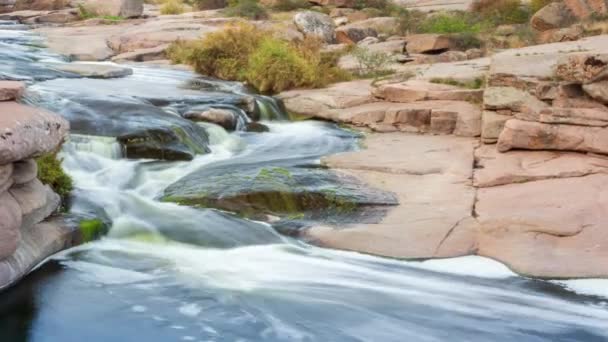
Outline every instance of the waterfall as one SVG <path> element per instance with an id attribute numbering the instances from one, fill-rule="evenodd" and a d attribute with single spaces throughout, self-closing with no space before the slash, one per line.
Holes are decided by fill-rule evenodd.
<path id="1" fill-rule="evenodd" d="M 118 143 L 117 139 L 113 137 L 95 136 L 89 135 L 71 134 L 64 148 L 69 151 L 69 150 L 93 153 L 97 155 L 111 159 L 119 159 L 123 157 L 125 153 L 124 148 Z"/>
<path id="2" fill-rule="evenodd" d="M 283 108 L 279 101 L 274 98 L 267 96 L 260 96 L 255 97 L 257 116 L 261 120 L 289 120 L 289 116 Z"/>

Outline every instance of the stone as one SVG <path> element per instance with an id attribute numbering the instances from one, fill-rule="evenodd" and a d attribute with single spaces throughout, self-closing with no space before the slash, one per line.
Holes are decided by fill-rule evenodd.
<path id="1" fill-rule="evenodd" d="M 600 173 L 608 173 L 608 159 L 580 153 L 568 152 L 536 151 L 510 151 L 506 153 L 498 152 L 495 146 L 484 145 L 475 150 L 476 164 L 474 175 L 474 185 L 481 188 L 523 183 L 549 179 L 580 177 Z"/>
<path id="2" fill-rule="evenodd" d="M 483 89 L 468 89 L 456 86 L 434 83 L 422 80 L 409 80 L 404 82 L 391 84 L 384 84 L 373 90 L 373 95 L 386 101 L 406 103 L 418 101 L 437 100 L 447 100 L 462 101 L 481 102 L 483 95 Z"/>
<path id="3" fill-rule="evenodd" d="M 355 44 L 359 42 L 368 37 L 377 37 L 377 32 L 372 28 L 364 28 L 350 27 L 344 26 L 336 30 L 336 35 L 338 43 L 351 44 Z"/>
<path id="4" fill-rule="evenodd" d="M 27 106 L 13 102 L 0 102 L 0 144 L 0 165 L 9 163 L 37 156 L 55 151 L 67 136 L 69 128 L 69 123 L 59 116 L 51 113 L 44 110 Z"/>
<path id="5" fill-rule="evenodd" d="M 14 184 L 19 185 L 23 184 L 28 183 L 35 180 L 38 174 L 38 167 L 36 161 L 33 159 L 27 159 L 13 163 L 13 172 L 12 177 Z"/>
<path id="6" fill-rule="evenodd" d="M 370 45 L 379 43 L 381 41 L 376 37 L 366 37 L 358 42 L 357 45 L 362 46 L 368 46 Z"/>
<path id="7" fill-rule="evenodd" d="M 537 36 L 537 41 L 541 44 L 553 43 L 558 42 L 577 41 L 583 37 L 585 32 L 582 25 L 572 25 L 574 26 L 559 29 L 555 29 L 542 32 Z"/>
<path id="8" fill-rule="evenodd" d="M 513 149 L 544 150 L 558 150 L 567 151 L 588 152 L 600 154 L 608 154 L 608 128 L 598 127 L 591 127 L 571 125 L 547 124 L 543 123 L 514 120 L 507 121 L 504 129 L 500 135 L 497 147 L 499 151 L 504 152 Z"/>
<path id="9" fill-rule="evenodd" d="M 235 130 L 237 125 L 237 118 L 234 112 L 230 110 L 218 108 L 211 108 L 201 112 L 191 112 L 184 114 L 184 117 L 190 120 L 197 121 L 207 122 L 216 124 L 223 127 L 227 130 Z"/>
<path id="10" fill-rule="evenodd" d="M 400 0 L 396 2 L 401 6 L 414 11 L 428 12 L 447 11 L 467 11 L 471 10 L 471 7 L 475 0 Z"/>
<path id="11" fill-rule="evenodd" d="M 608 2 L 605 0 L 564 0 L 564 3 L 573 14 L 579 19 L 585 19 L 593 15 L 600 15 L 608 13 Z"/>
<path id="12" fill-rule="evenodd" d="M 561 28 L 568 26 L 576 20 L 569 8 L 563 2 L 552 2 L 534 14 L 531 19 L 531 26 L 538 31 L 544 31 Z"/>
<path id="13" fill-rule="evenodd" d="M 12 176 L 13 172 L 13 164 L 11 163 L 12 164 L 0 165 L 0 193 L 4 193 L 6 191 L 12 186 L 14 181 L 13 180 Z"/>
<path id="14" fill-rule="evenodd" d="M 23 82 L 13 81 L 0 81 L 0 101 L 9 101 L 18 99 L 22 94 L 25 89 L 25 85 Z"/>
<path id="15" fill-rule="evenodd" d="M 343 153 L 323 158 L 322 163 L 327 166 L 360 178 L 371 186 L 396 193 L 399 201 L 399 206 L 389 208 L 385 216 L 377 222 L 346 224 L 337 227 L 329 225 L 315 226 L 303 233 L 303 237 L 314 244 L 326 247 L 396 258 L 412 258 L 455 257 L 474 253 L 477 222 L 471 215 L 475 199 L 475 191 L 469 183 L 472 172 L 474 139 L 449 136 L 414 135 L 399 133 L 370 134 L 365 139 L 366 150 Z"/>
<path id="16" fill-rule="evenodd" d="M 141 16 L 143 13 L 143 0 L 77 0 L 87 11 L 103 16 L 118 16 L 126 18 L 132 18 Z"/>
<path id="17" fill-rule="evenodd" d="M 527 92 L 511 87 L 486 87 L 483 97 L 484 108 L 492 110 L 508 110 L 516 112 L 522 112 L 526 107 L 538 111 L 548 106 Z"/>
<path id="18" fill-rule="evenodd" d="M 453 132 L 454 135 L 464 137 L 479 137 L 482 132 L 482 111 L 476 108 L 470 110 L 466 110 L 460 111 L 456 117 L 456 125 Z"/>
<path id="19" fill-rule="evenodd" d="M 492 144 L 497 142 L 501 132 L 503 131 L 505 123 L 509 120 L 514 118 L 510 115 L 499 114 L 493 111 L 483 111 L 482 115 L 481 132 L 481 138 L 484 143 L 488 144 Z"/>
<path id="20" fill-rule="evenodd" d="M 68 11 L 53 12 L 46 14 L 40 16 L 35 19 L 36 23 L 45 24 L 63 24 L 80 20 L 80 17 L 77 11 L 71 10 L 66 10 Z"/>
<path id="21" fill-rule="evenodd" d="M 125 77 L 133 74 L 133 70 L 131 68 L 113 65 L 101 64 L 68 63 L 66 64 L 53 64 L 52 68 L 62 71 L 79 75 L 80 76 L 90 78 L 103 78 L 101 79 L 120 78 Z"/>
<path id="22" fill-rule="evenodd" d="M 343 26 L 348 24 L 348 22 L 349 22 L 347 17 L 336 17 L 338 18 L 334 18 L 334 22 L 335 26 Z"/>
<path id="23" fill-rule="evenodd" d="M 325 42 L 331 44 L 336 42 L 336 38 L 335 25 L 332 19 L 327 15 L 322 13 L 310 11 L 304 11 L 302 12 L 298 12 L 294 17 L 294 22 L 299 31 L 300 31 L 306 36 L 320 37 Z"/>
<path id="24" fill-rule="evenodd" d="M 608 276 L 608 264 L 597 260 L 608 260 L 608 232 L 605 228 L 608 223 L 608 213 L 605 209 L 608 205 L 608 174 L 594 174 L 589 176 L 558 179 L 550 179 L 531 182 L 479 189 L 477 193 L 476 214 L 481 227 L 478 234 L 478 254 L 500 261 L 516 272 L 525 276 L 541 278 L 599 278 Z"/>
<path id="25" fill-rule="evenodd" d="M 149 61 L 162 60 L 166 58 L 166 51 L 169 45 L 160 45 L 156 47 L 144 49 L 138 49 L 131 52 L 127 52 L 119 54 L 110 59 L 114 62 L 123 62 L 127 61 L 138 62 L 145 62 Z"/>
<path id="26" fill-rule="evenodd" d="M 337 8 L 332 8 L 329 14 L 330 18 L 346 17 L 351 14 L 355 12 L 355 9 L 350 8 L 346 8 L 336 7 Z"/>
<path id="27" fill-rule="evenodd" d="M 353 8 L 357 5 L 357 1 L 355 0 L 311 0 L 310 2 L 313 4 L 326 7 L 348 8 Z"/>
<path id="28" fill-rule="evenodd" d="M 34 179 L 34 180 L 24 184 L 13 186 L 9 191 L 18 203 L 22 214 L 22 227 L 30 227 L 41 222 L 57 210 L 61 202 L 60 196 L 53 192 L 50 187 L 42 184 L 38 179 Z"/>
<path id="29" fill-rule="evenodd" d="M 12 195 L 7 192 L 0 193 L 0 261 L 10 256 L 14 253 L 18 246 L 20 238 L 20 229 L 22 222 L 21 210 L 17 202 Z"/>
<path id="30" fill-rule="evenodd" d="M 565 124 L 587 126 L 593 126 L 604 127 L 608 126 L 608 108 L 601 109 L 595 108 L 549 108 L 541 110 L 538 121 L 543 123 L 558 124 Z"/>
<path id="31" fill-rule="evenodd" d="M 586 53 L 579 53 L 575 54 L 563 56 L 557 61 L 555 69 L 555 74 L 561 81 L 574 82 L 586 84 L 593 83 L 604 79 L 608 79 L 608 54 Z"/>
<path id="32" fill-rule="evenodd" d="M 17 0 L 15 3 L 14 8 L 16 11 L 25 10 L 33 10 L 37 11 L 46 10 L 59 10 L 64 8 L 68 6 L 69 2 L 68 0 Z"/>
<path id="33" fill-rule="evenodd" d="M 431 113 L 430 122 L 430 133 L 435 134 L 452 134 L 456 128 L 457 120 L 458 115 L 456 113 L 447 111 L 435 111 Z"/>
<path id="34" fill-rule="evenodd" d="M 421 53 L 434 54 L 444 52 L 454 48 L 455 44 L 453 40 L 447 35 L 436 34 L 415 34 L 407 37 L 407 51 L 410 53 Z"/>
<path id="35" fill-rule="evenodd" d="M 608 80 L 598 82 L 589 84 L 583 85 L 583 90 L 590 96 L 594 99 L 608 105 Z"/>

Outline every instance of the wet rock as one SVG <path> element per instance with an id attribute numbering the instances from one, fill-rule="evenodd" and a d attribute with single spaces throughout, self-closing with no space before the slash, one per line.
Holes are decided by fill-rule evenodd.
<path id="1" fill-rule="evenodd" d="M 575 21 L 575 17 L 567 6 L 561 2 L 553 2 L 544 7 L 536 13 L 533 16 L 531 20 L 531 26 L 538 31 L 544 31 L 566 27 Z"/>
<path id="2" fill-rule="evenodd" d="M 497 144 L 498 150 L 504 152 L 513 149 L 546 150 L 578 151 L 583 152 L 589 152 L 601 154 L 608 154 L 608 128 L 567 125 L 549 124 L 516 120 L 508 120 Z"/>
<path id="3" fill-rule="evenodd" d="M 246 125 L 246 131 L 251 132 L 259 133 L 268 132 L 270 131 L 269 127 L 265 125 L 258 122 L 251 122 Z"/>
<path id="4" fill-rule="evenodd" d="M 54 69 L 70 73 L 76 74 L 83 77 L 92 78 L 100 78 L 104 79 L 125 77 L 133 74 L 132 68 L 109 65 L 99 64 L 68 63 L 70 64 L 61 64 L 51 65 Z"/>
<path id="5" fill-rule="evenodd" d="M 6 192 L 0 193 L 0 261 L 12 255 L 17 248 L 20 238 L 20 229 L 22 221 L 21 210 L 19 205 L 12 195 Z"/>
<path id="6" fill-rule="evenodd" d="M 323 169 L 286 168 L 269 166 L 235 171 L 225 170 L 220 174 L 203 170 L 191 174 L 171 185 L 165 190 L 163 200 L 188 205 L 213 208 L 235 212 L 247 216 L 256 215 L 262 213 L 276 215 L 290 215 L 310 212 L 312 216 L 351 213 L 359 207 L 397 204 L 392 194 L 367 188 L 362 183 L 351 177 L 340 175 Z"/>
<path id="7" fill-rule="evenodd" d="M 55 150 L 66 137 L 69 128 L 69 124 L 59 116 L 43 110 L 11 102 L 0 102 L 0 127 L 2 127 L 0 134 L 0 165 L 6 164 L 51 152 Z"/>
<path id="8" fill-rule="evenodd" d="M 235 130 L 238 122 L 236 115 L 233 111 L 225 109 L 217 108 L 211 108 L 201 112 L 197 111 L 184 114 L 184 117 L 189 120 L 206 122 L 213 123 L 223 127 L 227 130 Z"/>
<path id="9" fill-rule="evenodd" d="M 19 98 L 23 92 L 25 88 L 25 84 L 21 82 L 11 81 L 0 81 L 0 101 L 5 101 L 14 100 Z"/>
<path id="10" fill-rule="evenodd" d="M 20 161 L 13 163 L 13 173 L 12 177 L 14 184 L 19 185 L 31 182 L 35 180 L 38 174 L 38 167 L 36 161 L 33 159 L 28 159 L 26 160 Z"/>
<path id="11" fill-rule="evenodd" d="M 325 42 L 331 44 L 336 42 L 336 38 L 335 25 L 333 21 L 329 16 L 322 13 L 310 11 L 298 12 L 294 17 L 294 22 L 299 31 L 300 31 L 306 36 L 312 36 L 321 38 Z"/>

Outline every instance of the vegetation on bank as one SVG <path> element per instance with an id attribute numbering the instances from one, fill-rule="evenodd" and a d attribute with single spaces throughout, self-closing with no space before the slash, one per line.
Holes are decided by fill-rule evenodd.
<path id="1" fill-rule="evenodd" d="M 38 167 L 38 177 L 42 183 L 50 186 L 56 193 L 60 195 L 62 199 L 65 199 L 73 189 L 73 181 L 70 176 L 65 173 L 61 164 L 62 160 L 58 157 L 57 153 L 51 153 L 36 159 Z"/>
<path id="2" fill-rule="evenodd" d="M 198 73 L 226 80 L 232 80 L 245 82 L 262 93 L 276 93 L 288 89 L 299 87 L 321 87 L 331 83 L 347 79 L 348 75 L 342 70 L 337 67 L 339 53 L 326 53 L 321 51 L 322 46 L 321 42 L 315 39 L 309 38 L 298 44 L 285 41 L 275 37 L 271 31 L 260 29 L 251 24 L 237 24 L 220 31 L 209 34 L 199 41 L 189 42 L 176 42 L 169 47 L 167 55 L 173 62 L 192 65 Z"/>

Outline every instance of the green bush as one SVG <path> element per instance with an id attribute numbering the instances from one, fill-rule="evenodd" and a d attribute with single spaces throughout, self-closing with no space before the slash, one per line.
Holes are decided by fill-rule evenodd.
<path id="1" fill-rule="evenodd" d="M 388 54 L 381 52 L 375 52 L 362 47 L 357 47 L 353 50 L 352 54 L 357 61 L 359 68 L 359 76 L 364 77 L 376 77 L 385 75 L 392 72 L 387 66 L 392 60 L 392 57 Z"/>
<path id="2" fill-rule="evenodd" d="M 529 5 L 531 10 L 532 15 L 533 14 L 537 12 L 544 7 L 551 3 L 557 1 L 555 0 L 531 0 Z"/>
<path id="3" fill-rule="evenodd" d="M 484 21 L 489 22 L 496 26 L 503 24 L 510 24 L 527 23 L 531 17 L 530 8 L 522 4 L 521 0 L 478 0 L 472 4 L 472 12 L 477 14 Z"/>
<path id="4" fill-rule="evenodd" d="M 257 0 L 230 0 L 228 8 L 224 10 L 224 14 L 231 17 L 240 17 L 249 19 L 254 20 L 261 20 L 269 18 L 269 15 L 264 7 L 260 6 Z"/>
<path id="5" fill-rule="evenodd" d="M 481 31 L 482 26 L 480 22 L 477 22 L 475 18 L 467 13 L 463 12 L 456 12 L 452 13 L 444 13 L 433 15 L 422 21 L 418 27 L 418 31 L 424 33 L 439 33 L 443 34 L 454 33 L 477 33 Z"/>
<path id="6" fill-rule="evenodd" d="M 292 11 L 300 9 L 307 9 L 311 7 L 311 5 L 309 1 L 305 0 L 278 0 L 273 3 L 272 9 L 278 11 Z"/>
<path id="7" fill-rule="evenodd" d="M 191 0 L 190 2 L 195 9 L 200 10 L 208 10 L 225 8 L 228 5 L 226 0 Z"/>
<path id="8" fill-rule="evenodd" d="M 239 24 L 218 32 L 211 33 L 200 41 L 190 42 L 176 42 L 170 46 L 167 53 L 169 58 L 176 63 L 183 63 L 191 65 L 201 74 L 226 80 L 232 80 L 246 82 L 260 91 L 267 93 L 279 92 L 293 87 L 321 87 L 331 82 L 346 79 L 347 75 L 337 67 L 339 53 L 321 53 L 321 43 L 316 39 L 306 39 L 298 45 L 277 39 L 270 31 L 261 30 L 250 24 Z"/>
<path id="9" fill-rule="evenodd" d="M 179 0 L 165 0 L 161 7 L 160 8 L 160 13 L 164 15 L 171 15 L 182 14 L 185 10 L 183 3 Z"/>
<path id="10" fill-rule="evenodd" d="M 65 173 L 61 165 L 62 160 L 58 158 L 57 153 L 53 153 L 42 156 L 36 159 L 38 167 L 38 177 L 42 183 L 48 185 L 58 194 L 63 198 L 66 198 L 73 189 L 73 182 L 70 176 Z"/>

